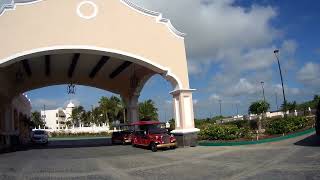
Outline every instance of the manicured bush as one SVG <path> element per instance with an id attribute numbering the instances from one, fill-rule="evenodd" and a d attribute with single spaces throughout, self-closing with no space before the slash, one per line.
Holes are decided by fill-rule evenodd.
<path id="1" fill-rule="evenodd" d="M 209 125 L 210 124 L 215 124 L 215 121 L 209 119 L 206 119 L 202 120 L 195 120 L 195 127 L 201 129 L 202 129 Z"/>
<path id="2" fill-rule="evenodd" d="M 232 140 L 236 139 L 250 136 L 250 129 L 248 128 L 239 128 L 235 125 L 208 124 L 207 126 L 200 130 L 199 136 L 201 139 L 210 140 Z"/>
<path id="3" fill-rule="evenodd" d="M 63 132 L 53 132 L 48 134 L 50 135 L 48 136 L 53 137 L 86 137 L 84 136 L 91 137 L 96 137 L 111 136 L 111 133 L 107 132 L 93 133 L 84 133 L 86 132 L 79 133 Z"/>
<path id="4" fill-rule="evenodd" d="M 267 121 L 266 124 L 266 133 L 271 134 L 281 134 L 285 133 L 294 132 L 300 129 L 302 129 L 312 124 L 311 120 L 306 118 L 307 117 L 289 117 L 285 118 L 279 118 L 272 120 Z"/>
<path id="5" fill-rule="evenodd" d="M 246 128 L 251 129 L 253 130 L 258 128 L 257 124 L 257 120 L 239 120 L 235 121 L 224 123 L 226 125 L 235 125 L 239 128 Z"/>

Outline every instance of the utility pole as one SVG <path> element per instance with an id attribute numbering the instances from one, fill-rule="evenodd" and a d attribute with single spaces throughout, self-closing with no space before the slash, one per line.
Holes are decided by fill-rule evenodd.
<path id="1" fill-rule="evenodd" d="M 237 117 L 239 115 L 238 108 L 238 103 L 236 103 Z"/>
<path id="2" fill-rule="evenodd" d="M 280 50 L 274 50 L 274 53 L 277 60 L 280 74 L 281 81 L 282 87 L 283 97 L 284 111 L 285 117 L 286 115 L 286 102 L 287 102 L 286 100 L 284 88 L 283 82 L 283 78 L 282 74 L 281 67 L 278 55 L 279 51 Z"/>
<path id="3" fill-rule="evenodd" d="M 262 87 L 263 95 L 264 102 L 266 102 L 264 90 L 264 82 L 262 80 L 261 83 Z"/>
<path id="4" fill-rule="evenodd" d="M 223 101 L 219 100 L 220 110 L 220 116 L 221 120 L 220 120 L 222 124 L 222 113 L 221 102 Z"/>

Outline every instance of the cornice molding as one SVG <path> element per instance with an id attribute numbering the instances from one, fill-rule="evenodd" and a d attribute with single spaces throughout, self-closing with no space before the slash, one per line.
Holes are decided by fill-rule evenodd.
<path id="1" fill-rule="evenodd" d="M 178 37 L 183 38 L 187 35 L 186 34 L 179 31 L 174 27 L 169 19 L 165 18 L 163 18 L 162 13 L 146 9 L 134 3 L 129 0 L 120 0 L 120 2 L 121 2 L 129 7 L 134 10 L 140 13 L 145 15 L 154 17 L 155 18 L 157 23 L 161 23 L 165 24 L 172 33 Z M 11 10 L 15 10 L 15 9 L 17 5 L 26 5 L 31 4 L 42 1 L 43 0 L 25 0 L 17 2 L 14 0 L 10 0 L 9 2 L 5 3 L 0 6 L 0 16 L 4 14 L 6 11 Z"/>
<path id="2" fill-rule="evenodd" d="M 179 36 L 177 37 L 183 38 L 187 35 L 186 34 L 179 31 L 174 27 L 169 19 L 163 17 L 162 13 L 146 9 L 134 3 L 129 0 L 120 0 L 120 1 L 134 10 L 145 15 L 154 17 L 156 18 L 156 22 L 165 24 L 174 35 Z"/>
<path id="3" fill-rule="evenodd" d="M 11 10 L 15 10 L 16 6 L 19 5 L 26 5 L 31 4 L 42 1 L 43 0 L 22 0 L 18 2 L 17 2 L 14 0 L 10 0 L 9 2 L 5 3 L 0 6 L 0 16 L 4 14 L 6 11 Z"/>

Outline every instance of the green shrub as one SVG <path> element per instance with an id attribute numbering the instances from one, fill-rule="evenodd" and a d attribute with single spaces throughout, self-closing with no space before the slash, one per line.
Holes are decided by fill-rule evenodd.
<path id="1" fill-rule="evenodd" d="M 51 137 L 81 137 L 85 136 L 92 137 L 96 137 L 111 136 L 111 133 L 107 132 L 93 133 L 84 133 L 86 132 L 79 133 L 63 132 L 53 132 L 48 135 Z"/>
<path id="2" fill-rule="evenodd" d="M 305 117 L 289 117 L 285 118 L 280 118 L 272 120 L 267 121 L 266 124 L 266 132 L 269 134 L 281 134 L 285 133 L 294 132 L 300 129 L 302 129 L 310 125 L 310 120 L 309 120 Z"/>
<path id="3" fill-rule="evenodd" d="M 248 128 L 239 128 L 235 125 L 224 125 L 212 124 L 208 124 L 207 126 L 200 130 L 199 136 L 201 139 L 212 140 L 232 140 L 244 137 L 249 137 L 250 135 L 250 129 Z"/>

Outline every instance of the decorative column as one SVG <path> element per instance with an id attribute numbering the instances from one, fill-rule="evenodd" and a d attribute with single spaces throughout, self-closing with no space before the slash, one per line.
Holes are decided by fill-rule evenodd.
<path id="1" fill-rule="evenodd" d="M 196 128 L 195 129 L 194 120 L 193 103 L 192 96 L 192 92 L 195 90 L 189 89 L 185 89 L 183 90 L 176 90 L 170 93 L 173 95 L 173 100 L 175 124 L 175 128 L 176 129 L 171 132 L 172 133 L 176 136 L 178 143 L 179 146 L 196 146 L 197 142 L 197 134 L 200 130 Z"/>
<path id="2" fill-rule="evenodd" d="M 139 95 L 134 95 L 132 96 L 128 99 L 126 103 L 127 103 L 127 121 L 130 123 L 134 122 L 139 120 L 138 113 L 138 101 Z"/>

